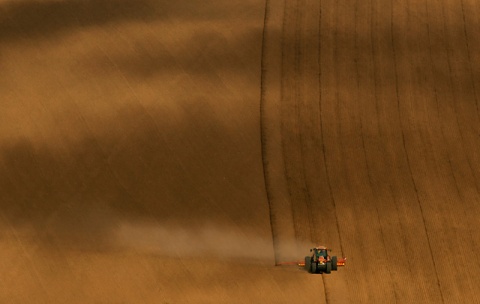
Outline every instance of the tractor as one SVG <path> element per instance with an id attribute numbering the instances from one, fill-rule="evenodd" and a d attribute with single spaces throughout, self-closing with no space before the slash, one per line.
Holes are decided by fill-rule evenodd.
<path id="1" fill-rule="evenodd" d="M 305 265 L 306 270 L 312 273 L 325 273 L 329 274 L 332 270 L 335 271 L 337 270 L 337 266 L 344 266 L 345 264 L 346 258 L 342 258 L 338 259 L 337 256 L 330 256 L 329 251 L 332 250 L 323 246 L 320 246 L 310 249 L 310 252 L 312 252 L 312 256 L 305 256 Z"/>

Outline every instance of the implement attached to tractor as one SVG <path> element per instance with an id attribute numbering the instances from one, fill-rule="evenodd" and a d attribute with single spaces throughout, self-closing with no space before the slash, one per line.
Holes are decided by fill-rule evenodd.
<path id="1" fill-rule="evenodd" d="M 345 266 L 346 262 L 346 258 L 337 258 L 337 256 L 330 256 L 329 252 L 332 249 L 329 249 L 324 246 L 319 246 L 309 250 L 312 252 L 312 256 L 306 256 L 304 261 L 298 262 L 288 262 L 278 263 L 277 265 L 295 265 L 301 266 L 311 273 L 331 273 L 332 270 L 336 271 L 338 266 Z"/>

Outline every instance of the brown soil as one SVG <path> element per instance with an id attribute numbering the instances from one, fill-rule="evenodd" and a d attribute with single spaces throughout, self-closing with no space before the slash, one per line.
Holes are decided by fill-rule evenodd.
<path id="1" fill-rule="evenodd" d="M 475 256 L 480 247 L 479 219 L 480 213 L 480 75 L 480 50 L 479 5 L 473 0 L 437 1 L 360 1 L 330 0 L 259 1 L 47 0 L 0 0 L 0 249 L 0 303 L 479 303 L 480 264 Z M 279 262 L 302 259 L 312 244 L 328 245 L 338 256 L 348 256 L 347 266 L 332 274 L 313 275 L 295 266 L 273 266 Z"/>

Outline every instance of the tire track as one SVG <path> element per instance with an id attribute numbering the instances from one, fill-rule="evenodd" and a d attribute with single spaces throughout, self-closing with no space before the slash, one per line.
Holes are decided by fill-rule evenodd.
<path id="1" fill-rule="evenodd" d="M 462 33 L 464 36 L 464 43 L 466 48 L 468 73 L 475 106 L 477 116 L 476 123 L 478 124 L 480 117 L 478 97 L 473 70 L 474 63 L 472 59 L 470 48 L 468 31 L 467 30 L 464 0 L 460 1 L 461 8 L 463 29 Z M 467 147 L 468 139 L 465 138 L 469 135 L 465 134 L 465 130 L 460 123 L 459 117 L 460 113 L 456 101 L 455 103 L 454 110 L 456 121 L 456 125 L 461 141 L 462 151 L 465 156 L 469 169 L 473 177 L 477 180 L 476 175 L 477 170 L 474 169 L 475 160 L 471 160 L 471 154 L 465 152 L 469 150 Z M 449 83 L 452 90 L 455 87 L 453 79 L 454 72 L 453 71 L 451 59 L 452 55 L 446 42 L 445 44 L 445 50 L 447 54 L 447 60 L 449 71 Z M 443 7 L 442 11 L 444 22 L 443 24 L 445 33 L 448 33 L 447 25 L 446 23 L 445 8 Z M 475 183 L 476 192 L 480 195 L 480 190 L 478 182 Z M 454 95 L 454 97 L 455 101 L 459 100 Z M 477 201 L 477 207 L 480 205 Z"/>
<path id="2" fill-rule="evenodd" d="M 294 216 L 286 179 L 285 162 L 283 155 L 283 141 L 281 131 L 282 126 L 280 106 L 280 101 L 283 100 L 282 84 L 283 63 L 282 65 L 283 51 L 282 47 L 284 38 L 283 34 L 285 13 L 285 2 L 271 2 L 267 0 L 265 4 L 264 26 L 261 65 L 261 98 L 260 102 L 261 124 L 262 158 L 266 190 L 267 193 L 274 250 L 276 264 L 286 261 L 298 260 L 298 251 L 291 245 L 296 241 Z"/>
<path id="3" fill-rule="evenodd" d="M 265 108 L 264 104 L 265 100 L 265 78 L 266 68 L 265 64 L 266 44 L 267 44 L 266 37 L 266 33 L 269 15 L 270 0 L 265 0 L 265 7 L 262 34 L 262 43 L 260 65 L 261 70 L 260 73 L 260 119 L 260 129 L 261 151 L 262 164 L 264 177 L 265 188 L 267 197 L 267 201 L 270 219 L 270 223 L 273 245 L 275 262 L 276 264 L 280 262 L 277 258 L 278 244 L 277 246 L 278 239 L 274 227 L 276 221 L 272 206 L 271 188 L 269 172 L 267 167 L 266 154 L 267 145 L 265 120 Z"/>
<path id="4" fill-rule="evenodd" d="M 475 103 L 477 116 L 477 126 L 480 119 L 479 99 L 478 96 L 477 87 L 473 70 L 475 63 L 472 59 L 470 41 L 471 40 L 475 41 L 475 38 L 470 38 L 469 31 L 467 27 L 465 0 L 460 1 L 461 6 L 463 25 L 468 62 L 468 67 L 473 95 Z M 464 206 L 464 211 L 463 213 L 465 218 L 469 218 L 470 213 L 469 210 L 476 210 L 478 215 L 480 204 L 480 200 L 470 199 L 463 192 L 463 202 L 470 205 L 470 208 Z M 463 136 L 462 137 L 462 149 L 464 152 L 470 175 L 476 180 L 475 170 L 473 168 L 472 161 L 470 155 L 466 153 L 467 149 L 465 147 Z M 469 232 L 472 244 L 472 248 L 475 252 L 480 248 L 480 244 L 476 242 L 476 241 L 471 228 Z M 477 197 L 480 197 L 480 190 L 478 182 L 474 182 L 474 186 Z M 476 259 L 476 270 L 478 273 L 480 266 L 480 262 Z M 450 164 L 453 175 L 454 173 L 454 168 L 450 161 Z M 459 192 L 460 192 L 459 185 L 459 181 L 456 185 Z M 479 301 L 479 297 L 475 297 L 475 301 Z"/>
<path id="5" fill-rule="evenodd" d="M 296 44 L 295 55 L 295 65 L 297 74 L 295 87 L 296 91 L 295 105 L 297 117 L 296 123 L 299 128 L 299 140 L 300 148 L 299 153 L 302 166 L 302 180 L 303 196 L 305 199 L 305 206 L 307 213 L 309 235 L 308 239 L 312 242 L 317 242 L 320 240 L 315 240 L 316 235 L 313 214 L 314 210 L 312 207 L 312 196 L 308 185 L 307 170 L 308 165 L 306 160 L 308 151 L 310 150 L 305 147 L 308 142 L 308 137 L 303 135 L 309 131 L 301 124 L 306 121 L 307 129 L 311 122 L 303 118 L 307 115 L 302 112 L 302 108 L 306 108 L 310 110 L 311 103 L 305 101 L 307 93 L 302 84 L 307 80 L 306 69 L 309 69 L 308 65 L 304 66 L 305 59 L 304 56 L 308 58 L 308 51 L 305 45 L 305 39 L 302 34 L 306 32 L 305 28 L 306 18 L 303 9 L 298 9 L 306 7 L 306 0 L 297 0 L 296 2 L 297 8 L 296 21 L 295 46 Z"/>
<path id="6" fill-rule="evenodd" d="M 390 28 L 391 32 L 391 45 L 393 53 L 393 59 L 395 79 L 395 84 L 397 107 L 397 114 L 399 117 L 403 150 L 403 154 L 405 155 L 408 170 L 412 185 L 413 186 L 416 199 L 421 215 L 423 223 L 424 230 L 427 240 L 429 250 L 430 258 L 433 262 L 438 290 L 441 296 L 442 303 L 445 303 L 444 297 L 439 277 L 436 263 L 433 254 L 432 245 L 426 223 L 424 210 L 419 197 L 418 190 L 413 174 L 409 156 L 406 145 L 405 134 L 405 128 L 402 122 L 403 120 L 400 107 L 400 98 L 399 89 L 398 74 L 397 59 L 395 43 L 394 23 L 394 6 L 392 1 L 391 10 L 391 24 Z"/>
<path id="7" fill-rule="evenodd" d="M 370 43 L 373 68 L 373 76 L 375 106 L 378 105 L 377 86 L 376 78 L 377 78 L 374 58 L 376 58 L 375 53 L 373 34 L 374 24 L 374 7 L 371 1 L 370 4 Z M 363 120 L 360 120 L 360 130 L 363 155 L 366 168 L 366 173 L 370 190 L 373 194 L 375 192 L 375 188 L 372 175 L 372 169 L 369 164 L 368 159 L 368 155 L 366 146 Z M 387 244 L 386 246 L 384 227 L 383 229 L 378 205 L 378 201 L 375 197 L 374 202 L 376 217 L 380 230 L 383 254 L 388 257 Z M 358 47 L 358 36 L 359 36 L 357 28 L 358 18 L 358 0 L 355 3 L 355 42 L 354 40 L 355 48 L 355 56 L 358 56 L 359 52 Z M 394 295 L 395 304 L 398 302 L 398 298 L 397 289 L 395 285 L 395 281 L 393 278 L 391 269 L 389 267 L 387 270 L 389 280 L 389 284 L 391 284 Z M 357 92 L 360 92 L 360 76 L 358 58 L 355 58 L 355 65 Z M 378 121 L 378 110 L 375 112 L 376 116 L 376 120 Z M 377 106 L 374 108 L 377 109 Z"/>
<path id="8" fill-rule="evenodd" d="M 321 127 L 320 128 L 320 132 L 322 140 L 322 152 L 323 157 L 326 180 L 330 197 L 333 207 L 336 226 L 336 230 L 337 230 L 341 254 L 344 255 L 345 251 L 343 246 L 342 235 L 338 218 L 338 210 L 335 197 L 333 191 L 332 187 L 331 174 L 329 170 L 327 158 L 327 150 L 325 142 L 325 135 L 324 131 L 326 128 L 323 117 L 323 110 L 322 103 L 323 99 L 322 90 L 323 86 L 322 77 L 322 49 L 321 47 L 323 42 L 322 35 L 323 5 L 323 1 L 321 1 L 319 11 L 319 43 L 320 49 L 318 58 L 319 64 L 319 114 Z"/>
<path id="9" fill-rule="evenodd" d="M 295 64 L 297 72 L 296 83 L 296 98 L 295 102 L 297 113 L 297 124 L 300 128 L 298 144 L 302 167 L 296 168 L 301 170 L 303 180 L 302 184 L 306 209 L 308 216 L 310 235 L 310 241 L 316 244 L 328 242 L 323 236 L 321 227 L 324 223 L 323 219 L 319 219 L 318 210 L 326 210 L 321 188 L 318 184 L 323 179 L 318 172 L 325 169 L 317 159 L 323 152 L 321 148 L 323 140 L 319 148 L 319 134 L 321 138 L 320 103 L 320 88 L 319 83 L 321 67 L 320 63 L 320 40 L 315 39 L 315 35 L 320 33 L 320 16 L 315 14 L 321 12 L 321 4 L 316 1 L 304 0 L 297 0 L 297 4 L 295 43 L 296 47 L 295 54 Z M 332 298 L 326 276 L 321 275 L 325 303 L 330 303 Z M 292 201 L 297 200 L 293 196 Z"/>
<path id="10" fill-rule="evenodd" d="M 342 236 L 338 218 L 337 208 L 335 199 L 332 188 L 332 184 L 328 167 L 327 156 L 327 151 L 325 143 L 325 136 L 324 131 L 326 127 L 324 123 L 323 115 L 322 98 L 322 90 L 323 86 L 322 81 L 322 48 L 321 48 L 323 41 L 322 32 L 323 8 L 323 1 L 320 1 L 319 10 L 319 31 L 318 40 L 319 48 L 318 57 L 319 75 L 318 79 L 319 93 L 318 101 L 319 115 L 320 126 L 321 148 L 322 148 L 321 152 L 324 164 L 323 169 L 325 173 L 325 179 L 328 189 L 329 200 L 333 206 L 335 222 L 336 233 L 338 234 L 338 241 L 340 249 L 341 255 L 345 255 L 345 253 L 342 240 Z"/>
<path id="11" fill-rule="evenodd" d="M 477 117 L 480 119 L 480 111 L 478 97 L 477 91 L 474 79 L 474 74 L 472 68 L 472 62 L 470 49 L 469 42 L 469 36 L 467 30 L 467 26 L 465 13 L 464 2 L 463 0 L 460 0 L 462 14 L 463 24 L 463 30 L 465 38 L 465 44 L 467 51 L 467 57 L 469 65 L 468 64 L 471 83 L 471 85 L 473 89 L 474 97 L 476 108 Z"/>
<path id="12" fill-rule="evenodd" d="M 334 182 L 333 189 L 339 218 L 338 219 L 346 249 L 356 270 L 345 278 L 350 289 L 350 301 L 363 302 L 394 302 L 394 292 L 389 278 L 387 257 L 382 253 L 386 245 L 382 245 L 381 224 L 378 219 L 374 193 L 369 183 L 369 168 L 365 161 L 365 147 L 362 141 L 363 131 L 372 119 L 364 120 L 361 114 L 366 105 L 374 102 L 372 82 L 362 78 L 364 87 L 359 92 L 356 71 L 359 64 L 363 64 L 364 77 L 371 80 L 371 65 L 354 60 L 356 56 L 362 56 L 363 60 L 368 60 L 370 51 L 368 39 L 369 35 L 368 22 L 369 18 L 364 17 L 365 23 L 360 34 L 356 29 L 355 16 L 358 12 L 359 7 L 352 6 L 346 1 L 329 2 L 331 19 L 326 25 L 333 33 L 330 42 L 329 58 L 323 61 L 325 67 L 330 67 L 329 75 L 324 76 L 327 81 L 324 89 L 331 92 L 323 102 L 327 110 L 325 117 L 328 137 L 327 148 L 331 151 L 327 165 L 332 174 Z M 364 292 L 374 285 L 384 293 Z M 371 260 L 362 258 L 362 256 L 376 256 L 375 262 L 376 266 L 371 265 Z M 363 14 L 367 15 L 369 6 L 367 2 L 362 6 Z M 354 48 L 361 43 L 361 53 L 354 55 L 359 49 Z M 364 271 L 368 271 L 368 276 L 360 275 Z M 374 116 L 372 111 L 368 116 Z M 365 127 L 362 125 L 365 120 Z"/>
<path id="13" fill-rule="evenodd" d="M 379 215 L 380 228 L 383 235 L 382 242 L 387 258 L 387 264 L 384 268 L 384 276 L 390 276 L 392 280 L 389 286 L 389 291 L 392 295 L 391 302 L 396 301 L 400 303 L 408 303 L 416 301 L 426 301 L 435 297 L 428 291 L 431 279 L 415 274 L 427 272 L 431 268 L 429 264 L 424 262 L 423 245 L 425 241 L 418 228 L 422 229 L 421 218 L 418 211 L 411 203 L 415 197 L 409 184 L 408 173 L 402 152 L 402 144 L 401 131 L 398 120 L 395 118 L 397 109 L 395 77 L 393 62 L 393 54 L 390 35 L 392 22 L 390 16 L 391 8 L 389 3 L 377 3 L 372 1 L 364 11 L 370 10 L 369 26 L 364 25 L 358 39 L 362 38 L 362 33 L 366 34 L 364 46 L 370 56 L 364 55 L 363 61 L 371 59 L 372 63 L 368 61 L 363 63 L 363 70 L 372 65 L 371 71 L 367 74 L 363 71 L 363 77 L 372 79 L 363 81 L 364 90 L 371 86 L 371 94 L 361 98 L 371 99 L 371 104 L 366 100 L 364 117 L 365 142 L 369 166 L 368 171 L 372 184 L 371 188 L 374 194 L 374 202 L 377 206 L 376 211 Z M 404 252 L 408 260 L 401 263 L 394 263 L 399 257 L 399 252 Z M 412 281 L 416 288 L 402 282 Z"/>
<path id="14" fill-rule="evenodd" d="M 467 207 L 471 215 L 476 208 L 478 214 L 478 205 L 471 206 L 471 200 L 465 197 L 464 192 L 459 189 L 461 185 L 464 189 L 473 188 L 478 198 L 478 185 L 475 181 L 475 172 L 472 168 L 471 153 L 467 152 L 476 149 L 475 145 L 469 145 L 469 138 L 468 128 L 475 123 L 478 125 L 477 102 L 475 88 L 471 76 L 471 59 L 468 46 L 468 37 L 465 30 L 465 14 L 462 1 L 453 7 L 451 3 L 442 4 L 443 28 L 446 38 L 445 45 L 445 51 L 449 74 L 448 82 L 451 92 L 452 107 L 455 119 L 452 123 L 455 136 L 450 139 L 451 144 L 447 147 L 457 147 L 457 151 L 453 153 L 457 167 L 454 171 L 452 157 L 448 159 L 453 181 L 452 185 L 457 192 L 458 202 L 453 205 L 455 212 L 447 212 L 453 223 L 460 223 L 454 226 L 460 225 L 466 231 L 460 235 L 455 235 L 459 249 L 459 262 L 467 266 L 466 279 L 460 281 L 461 275 L 456 276 L 454 289 L 447 295 L 451 298 L 460 296 L 467 290 L 475 290 L 475 284 L 472 280 L 478 272 L 478 263 L 472 263 L 475 258 L 476 247 L 472 230 L 470 225 L 466 224 L 469 218 L 466 212 Z M 478 300 L 478 296 L 471 292 L 466 292 L 465 299 L 470 297 Z M 464 178 L 470 174 L 474 177 L 473 186 Z M 457 28 L 452 30 L 451 24 L 462 24 Z M 449 276 L 444 273 L 444 281 L 449 283 Z M 475 224 L 477 220 L 474 217 L 470 220 Z M 469 102 L 465 103 L 465 96 Z M 461 178 L 465 181 L 460 183 Z M 472 191 L 467 189 L 467 193 Z"/>
<path id="15" fill-rule="evenodd" d="M 300 24 L 301 20 L 298 0 L 293 1 L 286 1 L 283 28 L 282 63 L 282 97 L 281 104 L 282 136 L 283 156 L 285 163 L 287 185 L 292 206 L 292 213 L 294 217 L 294 224 L 297 242 L 306 243 L 312 240 L 311 221 L 307 204 L 308 198 L 308 194 L 305 184 L 305 177 L 303 168 L 302 141 L 302 131 L 299 117 L 300 113 L 299 104 L 299 100 L 303 95 L 302 89 L 299 85 L 299 79 L 303 79 L 303 70 L 299 63 L 299 57 L 301 37 L 300 36 L 301 31 Z"/>
<path id="16" fill-rule="evenodd" d="M 456 172 L 457 171 L 453 163 L 455 160 L 455 154 L 451 152 L 451 149 L 446 148 L 445 150 L 449 173 L 453 181 L 452 183 L 455 189 L 456 195 L 459 200 L 463 202 L 462 209 L 463 218 L 469 219 L 469 214 L 465 205 L 469 205 L 470 198 L 462 191 L 461 186 L 469 183 L 461 174 L 458 178 Z M 441 108 L 439 99 L 438 86 L 437 80 L 432 76 L 435 105 L 436 107 L 436 123 L 440 125 L 440 134 L 443 142 L 448 142 L 449 140 L 446 134 L 445 125 L 441 123 Z M 470 176 L 474 176 L 474 172 L 469 158 L 466 152 L 467 150 L 464 143 L 464 137 L 461 132 L 457 114 L 455 117 L 455 126 L 459 135 L 462 153 L 466 156 L 464 161 L 467 165 L 469 173 L 464 173 Z M 432 52 L 432 36 L 430 27 L 428 22 L 429 18 L 429 4 L 428 0 L 425 0 L 425 8 L 427 16 L 427 20 L 426 25 L 428 37 L 428 50 L 430 62 L 430 68 L 433 72 L 435 65 Z M 468 238 L 472 249 L 478 248 L 471 228 L 468 231 Z M 477 197 L 480 193 L 478 189 L 477 183 L 473 183 Z M 475 210 L 475 200 L 473 203 L 474 207 L 467 208 Z M 448 58 L 447 61 L 449 67 L 449 71 L 451 71 L 449 60 Z M 445 47 L 445 51 L 448 56 L 448 48 Z M 462 14 L 464 14 L 463 5 L 463 0 L 462 3 Z M 471 267 L 478 269 L 478 261 L 475 267 Z M 452 82 L 449 76 L 450 81 L 450 85 L 452 88 Z M 470 56 L 468 56 L 470 61 Z M 455 107 L 455 112 L 457 111 Z"/>
<path id="17" fill-rule="evenodd" d="M 290 209 L 275 210 L 291 214 L 293 233 L 297 240 L 325 240 L 340 247 L 342 254 L 349 253 L 352 257 L 343 277 L 341 270 L 333 276 L 323 276 L 326 302 L 334 302 L 342 283 L 351 289 L 343 295 L 361 303 L 381 301 L 404 303 L 415 301 L 443 303 L 459 298 L 464 289 L 466 299 L 474 300 L 474 277 L 479 263 L 471 262 L 476 244 L 476 235 L 469 225 L 475 223 L 474 214 L 467 214 L 471 205 L 477 211 L 479 189 L 475 169 L 475 144 L 470 142 L 469 124 L 478 125 L 478 105 L 473 61 L 464 0 L 454 8 L 461 8 L 461 14 L 454 10 L 446 16 L 444 3 L 436 2 L 432 5 L 443 10 L 443 14 L 431 18 L 428 2 L 402 4 L 391 1 L 381 3 L 356 1 L 353 7 L 346 1 L 320 1 L 318 9 L 318 53 L 313 55 L 309 31 L 314 32 L 309 22 L 308 0 L 285 1 L 282 31 L 281 98 L 282 102 L 281 135 L 282 156 Z M 314 105 L 305 81 L 311 79 L 310 55 L 315 57 L 318 68 L 318 95 Z M 453 265 L 446 256 L 448 243 L 467 246 L 459 249 L 460 256 Z M 474 103 L 460 104 L 462 89 L 472 91 Z M 465 273 L 465 280 L 459 273 L 449 274 L 457 265 L 466 266 L 475 263 Z M 455 29 L 447 31 L 447 25 L 458 24 L 464 36 L 457 38 L 452 36 Z M 327 236 L 318 224 L 335 226 L 334 234 Z M 321 213 L 310 215 L 318 208 L 330 208 L 330 217 Z M 451 49 L 454 42 L 464 42 L 466 51 Z M 379 254 L 373 265 L 361 257 Z M 431 27 L 443 26 L 442 34 L 434 33 Z M 466 113 L 466 109 L 475 109 L 475 119 Z M 457 56 L 462 56 L 471 65 L 465 70 L 465 63 Z M 442 42 L 439 48 L 432 42 L 436 39 Z M 453 79 L 464 75 L 468 81 Z M 362 16 L 367 16 L 367 24 L 363 23 Z M 378 290 L 368 290 L 376 284 Z M 447 61 L 442 61 L 445 52 Z"/>
<path id="18" fill-rule="evenodd" d="M 433 71 L 434 67 L 434 61 L 432 51 L 432 37 L 429 22 L 429 5 L 428 0 L 425 0 L 425 10 L 427 19 L 426 23 L 426 27 L 428 40 L 428 53 L 430 62 L 430 66 Z M 440 127 L 440 131 L 442 139 L 446 142 L 447 138 L 445 135 L 444 124 L 441 123 L 440 112 L 440 108 L 437 88 L 437 84 L 434 76 L 432 80 L 433 82 L 433 90 L 434 98 L 436 106 L 436 118 Z M 446 154 L 448 165 L 450 169 L 450 173 L 453 178 L 455 186 L 456 191 L 458 196 L 461 197 L 460 189 L 459 189 L 452 164 L 452 157 L 451 153 L 447 149 Z M 450 65 L 447 61 L 449 68 L 447 68 L 451 71 Z M 446 301 L 445 300 L 442 293 L 442 301 Z M 437 283 L 440 289 L 440 282 Z M 458 117 L 456 120 L 458 125 Z M 438 271 L 437 273 L 437 279 L 438 277 Z M 446 50 L 448 54 L 448 50 L 446 49 Z"/>
<path id="19" fill-rule="evenodd" d="M 402 127 L 409 160 L 409 169 L 413 178 L 418 199 L 428 235 L 428 242 L 433 261 L 439 289 L 444 302 L 463 296 L 467 299 L 471 294 L 469 284 L 468 273 L 466 281 L 459 273 L 450 274 L 458 266 L 450 264 L 448 257 L 449 251 L 445 249 L 445 243 L 459 248 L 459 257 L 455 264 L 468 264 L 462 259 L 472 260 L 472 257 L 468 258 L 468 247 L 468 231 L 459 235 L 456 230 L 463 231 L 462 224 L 464 220 L 461 212 L 464 202 L 459 192 L 456 174 L 452 171 L 449 162 L 451 157 L 444 151 L 446 147 L 461 145 L 460 137 L 453 135 L 452 140 L 447 146 L 442 141 L 441 127 L 434 128 L 436 121 L 433 115 L 429 115 L 428 111 L 435 109 L 434 85 L 425 80 L 431 76 L 420 72 L 425 69 L 429 69 L 428 64 L 418 61 L 419 56 L 409 55 L 407 60 L 403 59 L 403 63 L 409 65 L 410 72 L 419 69 L 411 76 L 404 69 L 401 73 L 403 74 L 402 86 L 405 91 L 401 96 L 405 103 L 400 110 L 402 117 Z M 409 44 L 417 41 L 405 38 L 403 48 L 399 41 L 399 50 L 405 52 L 406 45 L 413 55 L 425 51 L 426 60 L 430 56 L 428 43 L 418 48 Z M 459 115 L 452 115 L 446 111 L 442 125 L 453 126 L 453 131 Z M 421 81 L 418 85 L 419 92 L 415 92 L 415 87 L 408 84 L 407 77 L 417 77 L 415 81 Z M 452 16 L 448 17 L 444 15 L 441 19 L 441 23 L 456 24 Z M 464 56 L 459 49 L 451 60 L 458 60 Z M 450 82 L 447 86 L 455 89 L 454 83 Z M 459 170 L 463 170 L 463 164 L 458 162 Z M 446 78 L 454 77 L 454 74 L 445 74 Z M 457 16 L 449 8 L 450 15 Z M 440 65 L 448 64 L 449 58 Z M 441 103 L 450 102 L 449 97 Z M 421 121 L 427 121 L 427 125 L 423 126 Z M 412 37 L 424 41 L 420 36 Z M 459 106 L 457 113 L 463 113 Z M 411 97 L 413 92 L 418 100 Z M 428 42 L 428 32 L 424 36 Z M 458 91 L 451 98 L 455 99 Z M 447 42 L 452 39 L 447 36 Z M 458 105 L 455 101 L 453 108 Z M 446 10 L 442 5 L 442 11 Z"/>
<path id="20" fill-rule="evenodd" d="M 317 173 L 307 170 L 316 155 L 310 148 L 315 147 L 311 142 L 318 133 L 309 129 L 315 122 L 315 116 L 317 103 L 312 104 L 309 98 L 311 92 L 316 92 L 318 83 L 314 83 L 313 89 L 306 83 L 315 82 L 311 75 L 318 77 L 319 70 L 309 64 L 313 61 L 320 63 L 314 54 L 318 54 L 318 49 L 308 43 L 309 35 L 315 35 L 315 30 L 311 29 L 314 33 L 306 34 L 312 20 L 319 25 L 316 16 L 306 16 L 309 12 L 304 8 L 316 5 L 315 1 L 301 0 L 294 1 L 285 1 L 282 19 L 280 52 L 281 56 L 279 73 L 281 80 L 279 100 L 270 101 L 280 103 L 281 112 L 276 112 L 280 119 L 280 124 L 281 136 L 279 141 L 273 142 L 268 122 L 269 114 L 267 107 L 269 101 L 267 94 L 276 89 L 267 80 L 272 59 L 267 57 L 268 52 L 267 48 L 274 46 L 269 40 L 270 11 L 266 12 L 266 16 L 263 41 L 264 45 L 262 64 L 262 96 L 261 100 L 262 122 L 263 158 L 266 183 L 268 191 L 271 216 L 272 232 L 277 260 L 286 254 L 282 250 L 281 244 L 289 241 L 280 231 L 287 225 L 291 225 L 293 240 L 297 242 L 298 251 L 309 249 L 304 247 L 306 242 L 319 241 L 316 237 L 315 219 L 312 215 L 318 194 L 312 192 L 315 178 L 310 178 Z M 282 209 L 278 202 L 272 199 L 279 187 L 270 173 L 275 169 L 281 172 L 286 180 L 284 185 L 289 203 L 282 206 L 290 209 Z M 281 157 L 284 167 L 273 168 L 268 153 L 272 148 L 274 143 L 279 144 L 281 148 Z M 282 213 L 292 221 L 277 221 Z M 324 301 L 327 288 L 322 277 L 316 277 L 322 279 Z M 272 3 L 267 2 L 266 9 L 271 9 Z M 313 166 L 324 168 L 315 161 Z M 315 99 L 319 99 L 319 93 L 314 93 Z"/>
<path id="21" fill-rule="evenodd" d="M 291 74 L 285 71 L 288 66 L 286 58 L 286 46 L 290 45 L 290 41 L 291 37 L 288 36 L 286 32 L 288 28 L 286 24 L 288 20 L 287 15 L 290 10 L 288 6 L 289 0 L 284 0 L 284 7 L 282 25 L 281 65 L 281 88 L 280 111 L 280 120 L 282 152 L 282 157 L 284 164 L 284 172 L 286 180 L 286 184 L 288 195 L 288 199 L 290 202 L 295 238 L 296 242 L 300 239 L 306 239 L 300 234 L 303 229 L 300 228 L 297 219 L 299 218 L 298 211 L 293 202 L 292 199 L 293 196 L 291 183 L 297 180 L 291 178 L 289 172 L 289 165 L 292 165 L 285 156 L 289 154 L 286 150 L 291 146 L 296 147 L 293 145 L 287 145 L 286 141 L 289 139 L 285 135 L 285 112 L 291 113 L 283 107 L 290 104 L 285 102 L 287 93 L 291 93 L 295 89 L 286 89 L 287 81 L 285 75 Z M 293 118 L 297 112 L 295 108 Z M 295 128 L 294 131 L 299 132 Z"/>

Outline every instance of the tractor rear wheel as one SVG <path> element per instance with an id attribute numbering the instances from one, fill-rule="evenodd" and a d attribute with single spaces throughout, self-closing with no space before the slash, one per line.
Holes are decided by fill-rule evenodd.
<path id="1" fill-rule="evenodd" d="M 335 271 L 337 270 L 337 263 L 338 261 L 337 256 L 333 256 L 331 260 L 332 262 L 332 270 Z"/>
<path id="2" fill-rule="evenodd" d="M 325 269 L 325 273 L 329 274 L 331 273 L 332 265 L 331 261 L 329 262 L 328 262 L 324 265 L 326 266 Z"/>
<path id="3" fill-rule="evenodd" d="M 306 256 L 305 259 L 305 269 L 308 271 L 312 270 L 311 269 L 311 258 L 310 256 Z"/>

